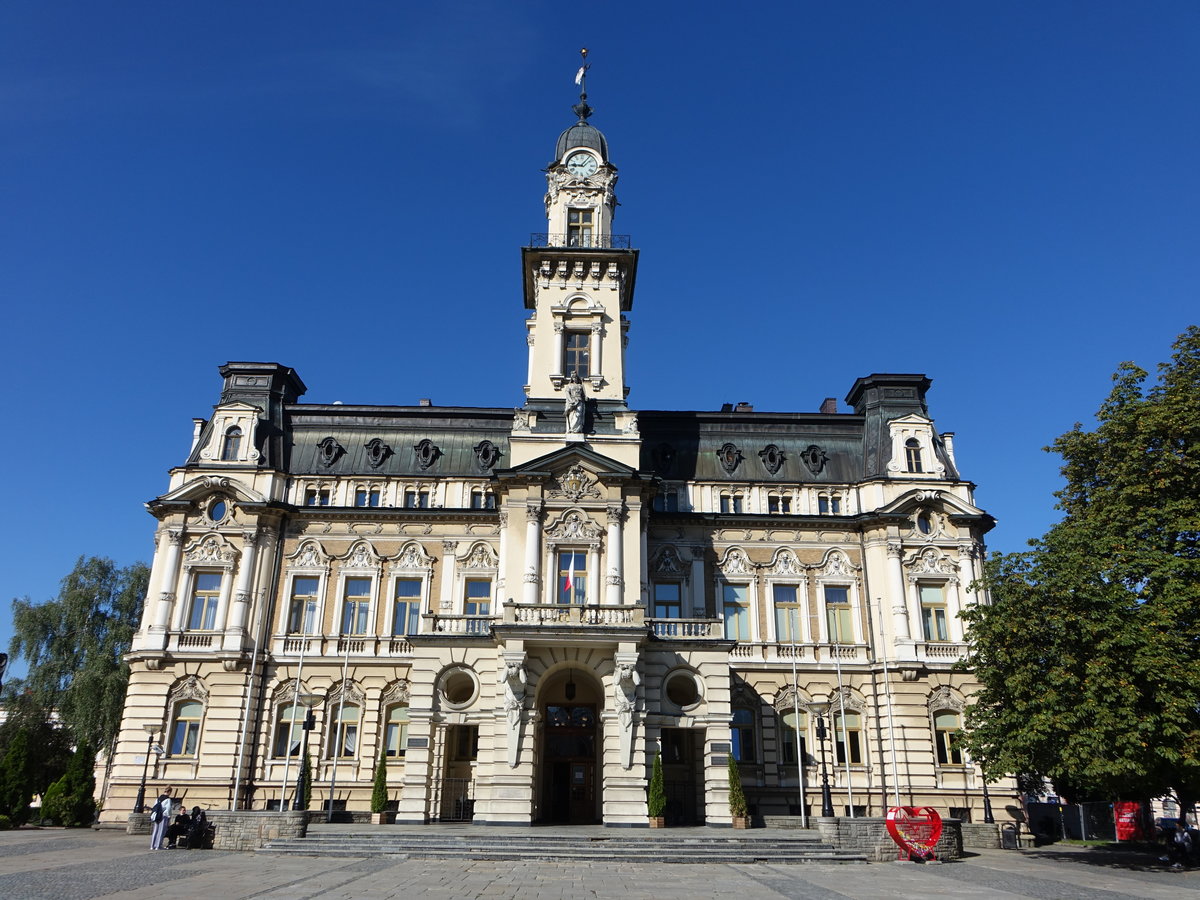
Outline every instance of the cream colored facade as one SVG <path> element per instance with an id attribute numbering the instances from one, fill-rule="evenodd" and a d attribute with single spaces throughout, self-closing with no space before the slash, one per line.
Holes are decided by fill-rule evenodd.
<path id="1" fill-rule="evenodd" d="M 819 412 L 763 413 L 741 405 L 719 411 L 634 411 L 627 406 L 626 351 L 639 253 L 612 231 L 616 171 L 583 103 L 579 122 L 561 134 L 547 177 L 547 232 L 522 250 L 529 356 L 523 406 L 513 409 L 302 405 L 304 385 L 294 371 L 274 363 L 234 362 L 221 367 L 222 395 L 209 420 L 196 419 L 193 451 L 149 509 L 159 522 L 145 615 L 129 656 L 133 672 L 103 818 L 115 821 L 130 813 L 146 759 L 147 726 L 155 727 L 167 754 L 148 761 L 151 789 L 174 784 L 188 805 L 263 809 L 291 800 L 303 733 L 296 698 L 312 703 L 313 808 L 366 812 L 376 763 L 386 754 L 390 796 L 401 822 L 646 824 L 646 777 L 655 751 L 663 751 L 672 821 L 728 825 L 727 756 L 737 755 L 749 800 L 758 814 L 819 812 L 823 754 L 836 812 L 880 814 L 896 800 L 982 819 L 983 782 L 950 740 L 974 685 L 952 666 L 965 652 L 958 611 L 983 599 L 971 590 L 990 518 L 973 504 L 972 485 L 958 475 L 951 434 L 937 432 L 924 402 L 929 380 L 919 375 L 873 375 L 854 383 L 845 413 L 828 400 Z M 991 788 L 998 812 L 1013 786 Z M 820 746 L 818 714 L 834 733 Z M 797 764 L 796 733 L 807 750 Z"/>

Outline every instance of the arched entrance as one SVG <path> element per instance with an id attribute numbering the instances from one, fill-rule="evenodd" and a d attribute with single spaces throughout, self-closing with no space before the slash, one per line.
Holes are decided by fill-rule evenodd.
<path id="1" fill-rule="evenodd" d="M 547 680 L 539 696 L 540 723 L 538 767 L 539 822 L 546 824 L 594 824 L 601 822 L 602 762 L 602 731 L 599 718 L 602 708 L 603 692 L 600 684 L 588 670 L 567 667 L 558 671 Z"/>

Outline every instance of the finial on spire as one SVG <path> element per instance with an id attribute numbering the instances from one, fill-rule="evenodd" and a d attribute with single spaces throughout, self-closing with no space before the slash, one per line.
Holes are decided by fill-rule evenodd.
<path id="1" fill-rule="evenodd" d="M 580 118 L 580 123 L 584 122 L 593 112 L 592 107 L 587 103 L 586 82 L 586 74 L 590 66 L 587 62 L 588 49 L 583 47 L 580 51 L 581 57 L 581 65 L 575 76 L 575 84 L 579 85 L 581 90 L 580 97 L 580 103 L 571 108 Z"/>

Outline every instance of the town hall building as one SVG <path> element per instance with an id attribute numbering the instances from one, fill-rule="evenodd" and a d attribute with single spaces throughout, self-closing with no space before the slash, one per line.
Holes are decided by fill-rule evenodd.
<path id="1" fill-rule="evenodd" d="M 966 652 L 960 610 L 986 599 L 973 590 L 991 517 L 978 508 L 955 459 L 953 435 L 934 427 L 923 374 L 869 374 L 850 385 L 843 408 L 833 398 L 806 411 L 765 412 L 741 403 L 708 410 L 639 410 L 629 405 L 627 340 L 637 346 L 635 293 L 640 251 L 614 230 L 617 172 L 584 94 L 547 170 L 546 227 L 521 250 L 529 359 L 520 407 L 310 405 L 301 375 L 281 363 L 240 361 L 222 364 L 219 400 L 208 419 L 195 419 L 192 449 L 148 508 L 158 525 L 145 613 L 128 657 L 132 673 L 102 818 L 118 822 L 131 812 L 144 772 L 153 789 L 172 784 L 187 806 L 262 810 L 291 805 L 305 748 L 312 761 L 312 809 L 366 813 L 378 764 L 386 760 L 388 799 L 399 823 L 646 825 L 651 761 L 662 753 L 670 824 L 729 825 L 728 757 L 736 758 L 752 815 L 822 815 L 824 784 L 835 815 L 880 815 L 899 802 L 981 822 L 986 794 L 981 774 L 955 743 L 975 682 L 954 666 Z"/>

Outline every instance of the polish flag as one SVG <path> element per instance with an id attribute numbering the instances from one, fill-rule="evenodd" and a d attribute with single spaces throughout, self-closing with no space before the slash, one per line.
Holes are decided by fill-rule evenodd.
<path id="1" fill-rule="evenodd" d="M 566 577 L 565 590 L 569 599 L 573 589 L 574 574 L 575 558 L 575 554 L 572 552 L 568 573 Z"/>

